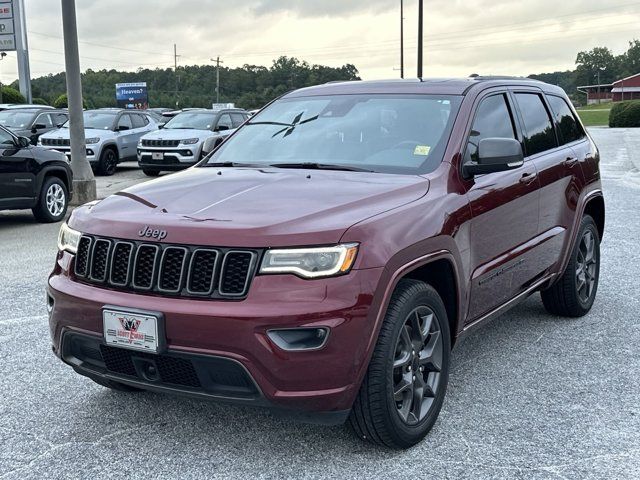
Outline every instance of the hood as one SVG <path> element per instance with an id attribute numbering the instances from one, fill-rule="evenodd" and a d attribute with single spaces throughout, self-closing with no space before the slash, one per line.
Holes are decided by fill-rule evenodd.
<path id="1" fill-rule="evenodd" d="M 194 138 L 205 139 L 217 135 L 215 132 L 209 130 L 193 129 L 161 129 L 145 134 L 142 138 L 146 140 L 180 140 Z"/>
<path id="2" fill-rule="evenodd" d="M 428 192 L 429 180 L 419 176 L 397 175 L 377 173 L 266 168 L 224 168 L 204 167 L 193 168 L 132 187 L 117 193 L 94 205 L 76 209 L 70 221 L 72 227 L 84 232 L 114 237 L 136 239 L 144 226 L 165 230 L 167 235 L 164 241 L 171 243 L 241 247 L 293 246 L 337 243 L 350 226 L 362 220 L 419 199 Z"/>
<path id="3" fill-rule="evenodd" d="M 70 139 L 70 128 L 60 128 L 45 133 L 40 136 L 40 138 L 63 139 Z M 96 137 L 105 138 L 105 135 L 114 135 L 114 131 L 106 129 L 101 129 L 85 128 L 85 137 L 88 138 Z"/>

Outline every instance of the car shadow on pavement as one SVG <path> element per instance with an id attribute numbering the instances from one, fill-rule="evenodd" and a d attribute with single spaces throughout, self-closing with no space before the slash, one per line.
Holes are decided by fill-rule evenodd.
<path id="1" fill-rule="evenodd" d="M 223 404 L 147 392 L 125 393 L 110 391 L 90 383 L 90 392 L 82 404 L 91 412 L 87 412 L 96 422 L 101 419 L 105 432 L 125 430 L 129 438 L 139 444 L 170 435 L 175 439 L 187 439 L 185 444 L 175 443 L 178 450 L 197 443 L 204 452 L 209 449 L 227 455 L 242 452 L 246 455 L 280 454 L 286 451 L 288 459 L 299 455 L 308 459 L 315 452 L 350 452 L 374 459 L 381 454 L 402 456 L 402 452 L 392 452 L 360 441 L 344 426 L 327 426 L 303 424 L 274 415 L 265 409 Z M 473 416 L 473 406 L 464 404 L 474 390 L 482 389 L 483 378 L 492 374 L 491 370 L 495 364 L 491 356 L 501 359 L 526 350 L 522 345 L 536 345 L 536 341 L 555 328 L 556 320 L 545 313 L 538 295 L 465 337 L 454 350 L 449 392 L 440 418 L 429 436 L 414 449 L 432 448 L 435 444 L 446 450 L 454 447 L 448 445 L 457 423 L 450 420 L 462 412 L 470 410 Z M 85 424 L 81 422 L 68 424 L 81 436 Z M 498 399 L 504 395 L 499 390 L 492 392 Z M 513 385 L 504 385 L 513 390 Z"/>

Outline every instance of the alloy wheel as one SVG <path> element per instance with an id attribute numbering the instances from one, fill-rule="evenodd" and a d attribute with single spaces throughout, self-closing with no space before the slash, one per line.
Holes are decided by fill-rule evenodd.
<path id="1" fill-rule="evenodd" d="M 46 204 L 48 212 L 54 217 L 58 217 L 63 213 L 65 206 L 66 201 L 65 194 L 64 190 L 61 185 L 55 183 L 50 185 L 46 193 Z"/>
<path id="2" fill-rule="evenodd" d="M 586 230 L 580 241 L 577 254 L 576 267 L 576 287 L 578 296 L 583 303 L 588 302 L 594 290 L 597 274 L 597 257 L 594 234 L 591 230 Z"/>
<path id="3" fill-rule="evenodd" d="M 394 399 L 398 414 L 402 421 L 408 425 L 416 425 L 426 417 L 434 401 L 439 387 L 443 356 L 443 344 L 439 322 L 432 309 L 425 306 L 420 306 L 410 312 L 401 328 L 396 345 L 395 355 L 393 365 L 393 385 Z"/>
<path id="4" fill-rule="evenodd" d="M 114 174 L 117 167 L 117 161 L 115 152 L 113 150 L 109 150 L 106 152 L 105 165 L 105 170 L 108 175 Z"/>

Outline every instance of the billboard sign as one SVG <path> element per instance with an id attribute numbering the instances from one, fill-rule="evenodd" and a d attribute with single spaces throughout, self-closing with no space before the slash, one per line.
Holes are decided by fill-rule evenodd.
<path id="1" fill-rule="evenodd" d="M 118 107 L 129 109 L 148 109 L 148 94 L 146 82 L 138 82 L 136 83 L 122 83 L 116 84 L 116 99 Z"/>
<path id="2" fill-rule="evenodd" d="M 13 0 L 0 0 L 0 51 L 12 51 L 16 50 L 16 40 L 14 20 L 14 9 Z"/>

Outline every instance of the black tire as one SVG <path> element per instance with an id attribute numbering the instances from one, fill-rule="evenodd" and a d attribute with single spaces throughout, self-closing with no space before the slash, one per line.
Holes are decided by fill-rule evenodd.
<path id="1" fill-rule="evenodd" d="M 445 307 L 437 292 L 428 284 L 414 280 L 405 279 L 400 281 L 391 298 L 368 369 L 349 417 L 349 425 L 360 438 L 379 445 L 399 449 L 409 448 L 422 440 L 434 425 L 442 406 L 448 381 L 451 345 L 449 324 Z M 404 351 L 408 344 L 413 352 Z M 417 416 L 412 412 L 418 407 Z M 412 319 L 420 323 L 412 323 Z"/>
<path id="2" fill-rule="evenodd" d="M 90 377 L 94 382 L 104 387 L 108 388 L 112 390 L 124 392 L 138 392 L 142 390 L 128 385 L 110 380 L 99 378 Z"/>
<path id="3" fill-rule="evenodd" d="M 61 179 L 57 177 L 47 177 L 44 181 L 39 193 L 37 204 L 32 210 L 35 217 L 39 222 L 46 223 L 58 222 L 64 219 L 67 212 L 69 197 L 67 187 Z"/>
<path id="4" fill-rule="evenodd" d="M 106 147 L 102 150 L 96 171 L 97 175 L 107 176 L 111 176 L 116 172 L 118 161 L 118 154 L 116 150 L 112 147 Z"/>
<path id="5" fill-rule="evenodd" d="M 143 167 L 142 171 L 145 175 L 151 177 L 155 177 L 159 176 L 160 172 L 159 170 L 144 169 Z"/>
<path id="6" fill-rule="evenodd" d="M 556 315 L 570 317 L 580 317 L 588 313 L 594 302 L 598 286 L 600 266 L 600 241 L 597 227 L 591 216 L 585 215 L 582 219 L 577 237 L 567 266 L 561 278 L 549 288 L 540 292 L 544 306 L 549 313 Z"/>

